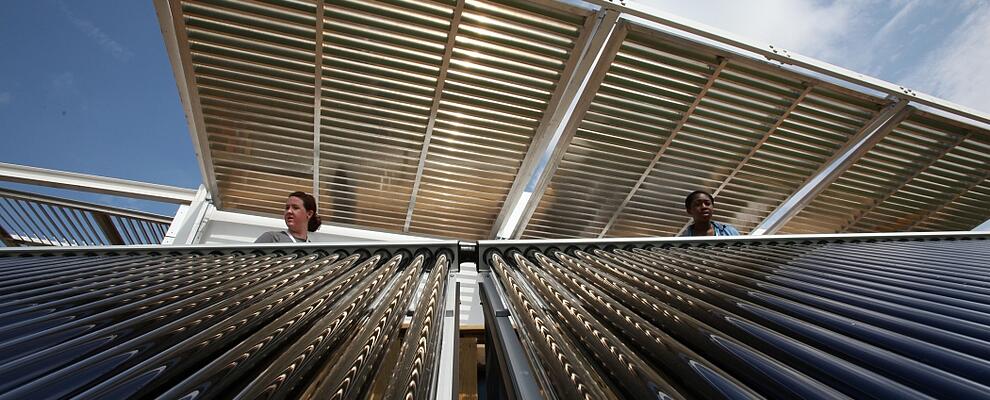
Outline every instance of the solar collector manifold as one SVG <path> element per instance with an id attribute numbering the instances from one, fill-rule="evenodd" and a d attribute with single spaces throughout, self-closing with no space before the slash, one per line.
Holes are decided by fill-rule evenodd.
<path id="1" fill-rule="evenodd" d="M 516 352 L 515 365 L 524 375 L 491 368 L 489 380 L 501 384 L 490 393 L 502 398 L 990 398 L 990 319 L 990 268 L 986 234 L 977 233 L 808 236 L 750 238 L 539 241 L 480 241 L 482 279 L 490 282 L 484 293 L 490 298 L 486 313 L 504 302 L 502 317 L 515 323 L 516 331 L 488 328 L 501 337 L 488 347 L 489 359 L 509 361 Z"/>
<path id="2" fill-rule="evenodd" d="M 422 244 L 200 246 L 183 248 L 161 246 L 110 248 L 4 250 L 0 265 L 0 398 L 363 398 L 374 394 L 380 398 L 434 398 L 439 384 L 437 376 L 446 346 L 457 347 L 453 337 L 441 338 L 448 287 L 448 274 L 456 269 L 456 242 L 434 242 Z"/>

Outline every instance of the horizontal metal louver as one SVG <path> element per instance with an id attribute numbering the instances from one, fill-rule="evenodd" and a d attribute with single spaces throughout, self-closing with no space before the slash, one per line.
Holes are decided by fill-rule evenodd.
<path id="1" fill-rule="evenodd" d="M 488 237 L 532 141 L 555 101 L 559 101 L 560 93 L 579 55 L 582 36 L 593 14 L 586 10 L 559 4 L 519 1 L 468 0 L 464 3 L 437 107 L 435 120 L 411 216 L 409 232 L 466 239 L 484 239 Z"/>
<path id="2" fill-rule="evenodd" d="M 252 2 L 215 0 L 211 1 L 184 1 L 180 3 L 183 33 L 186 38 L 197 98 L 208 150 L 216 180 L 218 200 L 227 208 L 269 213 L 280 211 L 288 193 L 297 190 L 311 190 L 313 163 L 313 127 L 315 36 L 315 4 L 305 2 L 285 2 L 277 5 Z"/>
<path id="3" fill-rule="evenodd" d="M 480 242 L 479 251 L 483 256 L 482 290 L 493 338 L 489 343 L 490 361 L 504 368 L 489 381 L 508 394 L 523 398 L 825 398 L 990 398 L 990 281 L 987 277 L 990 249 L 987 234 L 921 234 L 912 236 L 795 236 L 773 240 L 570 241 Z M 499 319 L 512 321 L 515 330 Z"/>
<path id="4" fill-rule="evenodd" d="M 329 222 L 362 226 L 393 231 L 402 231 L 417 174 L 417 170 L 454 12 L 454 1 L 427 1 L 389 2 L 340 0 L 324 2 L 321 62 L 320 156 L 319 160 L 320 204 Z"/>
<path id="5" fill-rule="evenodd" d="M 990 218 L 990 198 L 987 194 L 990 171 L 990 132 L 962 125 L 941 117 L 915 110 L 912 115 L 897 126 L 782 228 L 781 233 L 932 231 L 970 230 Z"/>
<path id="6" fill-rule="evenodd" d="M 76 251 L 0 250 L 0 394 L 0 398 L 207 398 L 267 398 L 272 397 L 355 398 L 373 396 L 396 399 L 434 398 L 442 345 L 457 345 L 441 338 L 448 287 L 447 274 L 456 265 L 455 244 L 438 243 L 356 247 L 270 246 L 208 248 L 86 248 Z"/>

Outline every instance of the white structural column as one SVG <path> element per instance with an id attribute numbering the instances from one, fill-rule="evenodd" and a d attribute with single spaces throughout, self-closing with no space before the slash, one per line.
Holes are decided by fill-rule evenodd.
<path id="1" fill-rule="evenodd" d="M 588 55 L 595 54 L 597 56 L 585 57 L 579 64 L 578 70 L 590 71 L 585 75 L 580 75 L 582 84 L 575 88 L 574 99 L 569 102 L 561 102 L 561 106 L 568 105 L 557 129 L 561 133 L 555 145 L 551 148 L 543 171 L 539 174 L 532 194 L 524 205 L 518 224 L 507 237 L 516 239 L 520 237 L 538 205 L 577 130 L 580 123 L 590 106 L 609 68 L 628 33 L 627 23 L 619 21 L 611 30 L 600 29 L 595 32 L 590 42 Z"/>
<path id="2" fill-rule="evenodd" d="M 188 204 L 193 200 L 197 192 L 191 189 L 92 175 L 54 170 L 4 163 L 0 163 L 0 180 L 66 189 L 70 189 L 133 198 L 151 200 L 177 204 Z"/>
<path id="3" fill-rule="evenodd" d="M 425 165 L 443 91 L 445 82 L 449 67 L 458 30 L 463 12 L 465 0 L 458 0 L 452 16 L 449 34 L 441 64 L 434 96 L 433 101 L 421 151 L 415 179 L 411 192 L 406 217 L 403 228 L 403 232 L 408 232 L 411 225 L 413 212 L 415 208 L 416 199 L 424 171 Z"/>
<path id="4" fill-rule="evenodd" d="M 579 89 L 586 80 L 595 64 L 594 62 L 603 43 L 618 21 L 619 13 L 613 10 L 602 10 L 593 18 L 589 18 L 575 44 L 574 51 L 562 72 L 561 84 L 553 95 L 542 120 L 539 125 L 498 216 L 494 222 L 490 236 L 495 239 L 499 232 L 512 222 L 510 217 L 514 209 L 521 207 L 525 190 L 539 166 L 541 161 L 549 146 L 553 146 L 553 139 L 566 121 L 566 117 L 573 106 L 579 93 Z"/>
<path id="5" fill-rule="evenodd" d="M 196 244 L 195 240 L 203 224 L 205 216 L 212 207 L 211 200 L 205 186 L 201 185 L 194 198 L 189 205 L 182 205 L 177 211 L 162 241 L 162 245 L 187 245 Z"/>
<path id="6" fill-rule="evenodd" d="M 322 72 L 324 28 L 324 0 L 318 0 L 315 15 L 316 19 L 315 26 L 315 58 L 314 65 L 315 69 L 314 90 L 313 133 L 314 137 L 313 142 L 313 161 L 312 184 L 312 194 L 316 203 L 319 204 L 320 188 L 321 127 L 322 107 Z"/>
<path id="7" fill-rule="evenodd" d="M 195 80 L 195 73 L 189 49 L 189 42 L 182 13 L 181 0 L 154 0 L 155 7 L 165 44 L 179 92 L 180 99 L 183 106 L 194 150 L 198 159 L 202 178 L 209 193 L 213 194 L 216 207 L 221 207 L 218 188 L 204 120 L 198 92 Z"/>
<path id="8" fill-rule="evenodd" d="M 752 231 L 750 235 L 774 234 L 786 224 L 816 197 L 889 133 L 901 122 L 911 114 L 913 108 L 908 106 L 908 99 L 899 99 L 887 106 L 875 117 L 853 138 L 824 166 L 798 190 L 786 200 Z"/>

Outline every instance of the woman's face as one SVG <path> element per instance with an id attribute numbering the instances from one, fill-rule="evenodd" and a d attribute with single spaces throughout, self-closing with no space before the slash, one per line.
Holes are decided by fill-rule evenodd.
<path id="1" fill-rule="evenodd" d="M 703 194 L 698 194 L 692 198 L 690 206 L 687 210 L 688 214 L 692 216 L 695 222 L 709 222 L 712 218 L 714 206 L 711 198 Z"/>
<path id="2" fill-rule="evenodd" d="M 304 206 L 303 200 L 297 197 L 291 196 L 286 199 L 284 214 L 284 220 L 289 231 L 298 232 L 307 232 L 308 221 L 311 216 L 312 212 L 307 211 Z"/>

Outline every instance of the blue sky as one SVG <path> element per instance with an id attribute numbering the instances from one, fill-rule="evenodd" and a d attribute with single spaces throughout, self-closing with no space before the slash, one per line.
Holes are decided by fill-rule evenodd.
<path id="1" fill-rule="evenodd" d="M 6 146 L 0 146 L 0 161 L 18 164 L 192 188 L 198 187 L 201 178 L 152 1 L 101 1 L 83 2 L 42 0 L 8 2 L 0 14 L 0 102 L 0 133 Z M 73 195 L 85 200 L 173 215 L 176 206 L 96 195 Z M 50 193 L 61 193 L 52 190 L 5 184 L 4 186 Z"/>
<path id="2" fill-rule="evenodd" d="M 66 1 L 40 0 L 6 2 L 0 16 L 0 132 L 7 146 L 0 146 L 0 161 L 191 188 L 197 188 L 201 178 L 152 1 Z M 881 0 L 710 0 L 696 3 L 679 0 L 630 0 L 626 3 L 679 15 L 761 43 L 775 45 L 984 111 L 990 110 L 990 1 Z M 106 204 L 172 215 L 176 206 L 96 195 L 71 193 L 0 183 L 4 186 L 55 194 Z"/>

